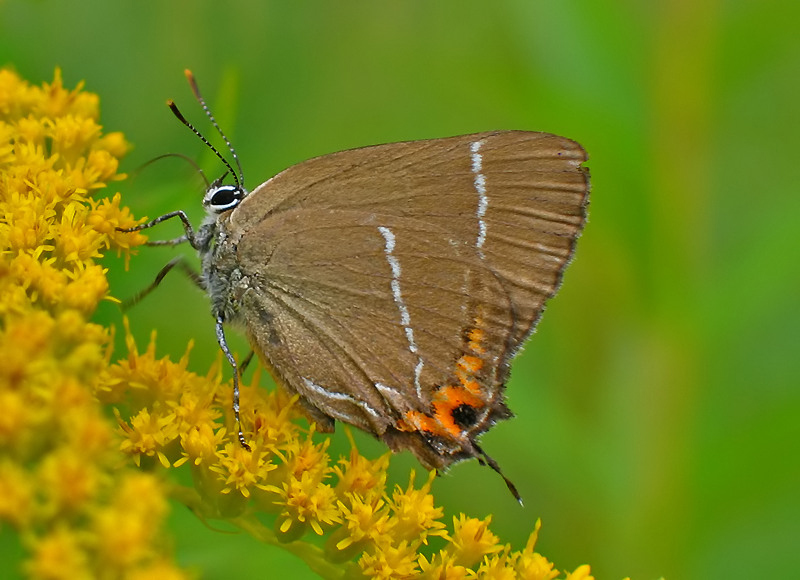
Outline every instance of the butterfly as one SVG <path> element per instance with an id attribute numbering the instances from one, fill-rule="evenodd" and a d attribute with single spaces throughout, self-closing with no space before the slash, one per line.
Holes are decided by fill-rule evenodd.
<path id="1" fill-rule="evenodd" d="M 425 467 L 441 470 L 460 460 L 475 457 L 503 475 L 497 463 L 479 447 L 478 438 L 498 421 L 511 417 L 504 393 L 513 358 L 533 332 L 547 301 L 557 292 L 587 218 L 589 179 L 584 148 L 574 141 L 547 133 L 524 131 L 493 131 L 454 137 L 377 145 L 320 156 L 290 167 L 250 191 L 246 189 L 238 157 L 211 114 L 190 71 L 186 72 L 194 94 L 232 152 L 236 169 L 187 121 L 172 101 L 167 102 L 175 115 L 210 147 L 227 168 L 232 184 L 220 179 L 209 185 L 202 200 L 208 217 L 196 231 L 182 211 L 172 212 L 128 231 L 144 229 L 176 217 L 181 220 L 186 234 L 173 242 L 189 242 L 197 251 L 203 264 L 199 284 L 209 294 L 218 342 L 234 370 L 234 409 L 242 445 L 248 445 L 239 420 L 238 367 L 225 339 L 225 325 L 241 327 L 261 360 L 284 389 L 298 396 L 304 410 L 321 431 L 332 431 L 337 420 L 357 427 L 385 442 L 393 451 L 410 450 Z M 503 476 L 513 495 L 519 500 L 515 486 Z"/>

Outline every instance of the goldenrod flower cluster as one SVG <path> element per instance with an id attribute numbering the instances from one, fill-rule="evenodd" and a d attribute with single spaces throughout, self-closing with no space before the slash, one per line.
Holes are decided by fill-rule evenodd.
<path id="1" fill-rule="evenodd" d="M 10 70 L 0 70 L 0 524 L 6 533 L 13 527 L 25 558 L 18 570 L 33 579 L 144 578 L 184 578 L 163 548 L 161 523 L 168 507 L 161 479 L 131 467 L 120 452 L 116 430 L 95 394 L 108 379 L 110 330 L 89 321 L 99 302 L 108 296 L 106 274 L 96 261 L 106 249 L 125 251 L 145 240 L 141 235 L 116 232 L 115 227 L 129 227 L 135 223 L 118 198 L 96 200 L 92 195 L 118 176 L 118 160 L 128 147 L 120 133 L 103 135 L 98 120 L 98 98 L 79 89 L 65 90 L 58 70 L 52 83 L 31 87 Z M 12 573 L 13 563 L 3 562 L 4 572 Z"/>
<path id="2" fill-rule="evenodd" d="M 146 241 L 142 234 L 118 232 L 137 223 L 115 194 L 111 199 L 93 197 L 110 181 L 119 179 L 118 161 L 128 148 L 120 133 L 101 134 L 97 97 L 80 89 L 64 90 L 58 70 L 52 83 L 32 87 L 8 69 L 0 72 L 0 528 L 15 530 L 24 558 L 18 565 L 29 578 L 183 578 L 186 574 L 173 563 L 162 526 L 170 497 L 190 507 L 200 518 L 225 520 L 268 544 L 281 546 L 302 558 L 313 571 L 326 578 L 507 578 L 550 579 L 563 577 L 550 561 L 534 551 L 539 523 L 525 548 L 515 552 L 489 530 L 489 521 L 459 515 L 448 528 L 430 490 L 433 473 L 418 485 L 412 472 L 408 486 L 387 487 L 388 454 L 370 461 L 353 449 L 349 457 L 332 461 L 327 452 L 328 443 L 298 418 L 297 404 L 284 393 L 258 388 L 258 374 L 242 390 L 243 425 L 251 450 L 239 445 L 232 425 L 230 385 L 221 382 L 223 366 L 218 360 L 204 377 L 187 370 L 189 351 L 177 362 L 156 356 L 155 335 L 142 353 L 126 330 L 127 356 L 112 363 L 111 330 L 89 321 L 99 302 L 110 297 L 104 269 L 96 262 L 106 250 L 126 252 Z M 588 565 L 564 576 L 573 580 L 591 580 Z M 177 470 L 187 471 L 191 478 L 171 476 Z"/>

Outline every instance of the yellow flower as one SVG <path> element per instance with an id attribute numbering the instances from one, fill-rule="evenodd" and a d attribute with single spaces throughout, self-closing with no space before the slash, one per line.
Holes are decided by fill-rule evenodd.
<path id="1" fill-rule="evenodd" d="M 60 579 L 69 580 L 90 580 L 95 577 L 91 567 L 91 557 L 84 544 L 81 532 L 70 528 L 63 524 L 58 524 L 55 529 L 33 539 L 30 547 L 31 557 L 25 564 L 25 569 L 30 578 L 46 580 L 56 580 Z"/>
<path id="2" fill-rule="evenodd" d="M 415 473 L 411 471 L 408 488 L 403 491 L 398 485 L 392 496 L 392 507 L 396 522 L 394 532 L 398 538 L 410 540 L 417 539 L 423 543 L 427 543 L 427 536 L 437 536 L 446 537 L 445 525 L 439 520 L 443 515 L 443 508 L 434 506 L 434 497 L 429 492 L 436 472 L 431 471 L 426 483 L 419 489 L 414 488 Z"/>
<path id="3" fill-rule="evenodd" d="M 471 570 L 462 565 L 456 563 L 453 555 L 445 550 L 441 551 L 427 559 L 423 554 L 420 558 L 420 566 L 423 578 L 434 580 L 460 580 L 474 576 Z"/>
<path id="4" fill-rule="evenodd" d="M 524 550 L 516 554 L 515 567 L 520 578 L 531 580 L 551 580 L 559 576 L 559 571 L 554 568 L 554 564 L 550 562 L 544 557 L 534 551 L 542 521 L 537 520 L 534 529 L 529 538 Z"/>
<path id="5" fill-rule="evenodd" d="M 124 570 L 150 560 L 156 553 L 154 540 L 157 536 L 157 529 L 151 524 L 155 521 L 160 521 L 166 513 L 167 505 L 161 485 L 153 478 L 144 473 L 126 478 L 113 493 L 108 504 L 94 513 L 92 527 L 96 534 L 94 543 L 100 559 L 108 568 Z"/>
<path id="6" fill-rule="evenodd" d="M 506 546 L 503 551 L 490 557 L 485 558 L 478 570 L 477 576 L 481 578 L 490 578 L 498 580 L 516 580 L 518 575 L 514 568 L 510 564 L 510 560 L 509 555 L 510 547 Z"/>
<path id="7" fill-rule="evenodd" d="M 253 375 L 252 386 L 244 386 L 241 393 L 242 402 L 247 402 L 252 409 L 251 415 L 243 420 L 252 430 L 255 444 L 260 445 L 268 449 L 279 449 L 297 440 L 300 429 L 292 420 L 300 414 L 296 407 L 297 396 L 290 397 L 282 391 L 267 392 L 258 386 L 260 373 L 258 371 Z M 223 400 L 226 409 L 230 409 L 231 389 L 226 387 L 226 394 Z"/>
<path id="8" fill-rule="evenodd" d="M 0 409 L 0 525 L 14 526 L 25 554 L 17 566 L 33 579 L 121 577 L 169 559 L 160 540 L 166 509 L 165 493 L 152 476 L 124 466 L 109 418 L 95 397 L 107 373 L 111 332 L 87 320 L 109 292 L 104 269 L 94 261 L 109 247 L 126 252 L 143 241 L 143 237 L 119 237 L 93 218 L 99 208 L 122 223 L 133 222 L 116 197 L 113 203 L 96 202 L 87 196 L 117 175 L 118 158 L 127 148 L 120 136 L 103 139 L 97 120 L 97 97 L 79 89 L 64 90 L 58 70 L 53 83 L 34 88 L 8 70 L 0 69 Z"/>
<path id="9" fill-rule="evenodd" d="M 319 483 L 312 473 L 304 473 L 298 477 L 291 475 L 288 481 L 284 483 L 281 490 L 271 486 L 267 489 L 277 492 L 279 498 L 274 503 L 280 506 L 282 510 L 277 521 L 277 530 L 285 540 L 292 538 L 300 531 L 305 531 L 305 527 L 309 526 L 318 535 L 323 535 L 323 525 L 328 527 L 335 523 L 340 523 L 342 519 L 337 503 L 334 489 L 329 485 Z"/>
<path id="10" fill-rule="evenodd" d="M 56 215 L 56 210 L 40 198 L 27 198 L 17 195 L 9 202 L 3 202 L 2 207 L 4 216 L 5 234 L 6 242 L 10 251 L 17 251 L 32 250 L 32 255 L 38 250 L 52 250 L 54 246 L 48 245 L 42 248 L 52 237 L 50 225 Z"/>
<path id="11" fill-rule="evenodd" d="M 121 196 L 117 192 L 111 200 L 107 198 L 98 201 L 90 200 L 92 210 L 85 221 L 93 230 L 101 234 L 103 248 L 115 248 L 120 251 L 144 244 L 146 238 L 139 232 L 119 232 L 117 228 L 123 229 L 132 227 L 138 223 L 133 217 L 128 208 L 121 206 Z"/>
<path id="12" fill-rule="evenodd" d="M 364 576 L 368 578 L 389 579 L 395 579 L 410 578 L 417 575 L 418 569 L 417 560 L 418 558 L 416 544 L 410 544 L 404 540 L 397 545 L 388 545 L 373 553 L 366 552 L 359 561 L 359 565 Z"/>
<path id="13" fill-rule="evenodd" d="M 580 565 L 575 571 L 571 573 L 567 573 L 565 580 L 594 580 L 594 577 L 590 574 L 591 570 L 589 565 Z"/>
<path id="14" fill-rule="evenodd" d="M 360 497 L 367 498 L 379 497 L 383 494 L 386 484 L 386 471 L 390 462 L 391 452 L 387 453 L 375 460 L 370 460 L 360 455 L 355 447 L 355 442 L 351 439 L 352 448 L 349 458 L 340 458 L 333 471 L 338 481 L 336 488 L 337 493 L 347 503 L 350 498 Z"/>
<path id="15" fill-rule="evenodd" d="M 375 494 L 368 494 L 366 497 L 356 493 L 349 493 L 347 505 L 343 501 L 338 502 L 344 525 L 332 534 L 326 546 L 326 553 L 335 561 L 343 561 L 351 559 L 359 553 L 369 548 L 374 544 L 380 542 L 386 544 L 391 542 L 390 536 L 394 522 L 391 517 L 389 506 Z"/>
<path id="16" fill-rule="evenodd" d="M 81 450 L 74 448 L 62 448 L 45 457 L 38 470 L 37 477 L 41 483 L 41 487 L 45 494 L 43 509 L 51 517 L 79 513 L 83 507 L 96 499 L 102 484 L 108 481 L 103 481 L 104 475 L 97 465 L 87 461 Z"/>
<path id="17" fill-rule="evenodd" d="M 248 450 L 243 448 L 238 441 L 226 443 L 219 455 L 219 464 L 210 469 L 221 474 L 226 484 L 221 493 L 229 493 L 234 490 L 238 491 L 246 498 L 250 496 L 251 489 L 256 483 L 264 480 L 269 472 L 275 469 L 275 465 L 265 458 L 266 453 L 257 450 Z"/>
<path id="18" fill-rule="evenodd" d="M 63 291 L 63 299 L 60 306 L 73 308 L 88 315 L 92 313 L 99 302 L 108 294 L 108 284 L 105 274 L 105 270 L 98 265 L 93 264 L 74 272 L 68 272 L 67 276 L 69 280 Z"/>
<path id="19" fill-rule="evenodd" d="M 133 456 L 136 466 L 141 465 L 141 456 L 156 457 L 164 467 L 169 467 L 170 463 L 162 450 L 166 445 L 178 436 L 175 426 L 175 414 L 152 414 L 145 408 L 132 418 L 130 426 L 123 421 L 116 410 L 122 430 L 127 437 L 120 446 L 120 450 Z"/>
<path id="20" fill-rule="evenodd" d="M 485 555 L 496 553 L 504 549 L 496 535 L 491 532 L 488 528 L 492 516 L 488 516 L 483 520 L 462 515 L 453 518 L 454 530 L 451 537 L 451 550 L 456 562 L 467 567 L 471 567 L 482 560 Z"/>
<path id="21" fill-rule="evenodd" d="M 189 428 L 181 434 L 181 446 L 183 449 L 183 457 L 174 463 L 174 467 L 178 467 L 187 461 L 191 461 L 192 466 L 198 466 L 202 464 L 213 464 L 217 459 L 217 449 L 223 444 L 227 434 L 224 429 L 220 429 L 215 432 L 213 423 L 207 422 L 200 422 Z"/>
<path id="22" fill-rule="evenodd" d="M 62 213 L 60 222 L 50 232 L 55 244 L 54 255 L 60 259 L 62 263 L 75 262 L 79 264 L 85 263 L 89 260 L 101 257 L 99 249 L 103 241 L 101 234 L 87 223 L 88 209 L 84 206 L 69 205 Z"/>
<path id="23" fill-rule="evenodd" d="M 150 580 L 154 579 L 161 580 L 183 580 L 194 577 L 194 574 L 190 575 L 177 568 L 175 565 L 165 560 L 160 560 L 137 568 L 126 575 L 126 580 Z"/>
<path id="24" fill-rule="evenodd" d="M 3 458 L 0 462 L 0 521 L 7 522 L 18 529 L 25 529 L 33 516 L 32 509 L 35 504 L 34 490 L 30 486 L 29 473 L 20 465 L 11 459 Z M 2 415 L 12 413 L 17 409 L 2 407 L 4 411 Z"/>
<path id="25" fill-rule="evenodd" d="M 516 569 L 520 578 L 531 580 L 550 580 L 558 577 L 560 573 L 554 568 L 554 564 L 550 562 L 543 556 L 537 553 L 533 553 L 527 555 L 521 556 L 516 563 Z"/>
<path id="26" fill-rule="evenodd" d="M 170 407 L 177 423 L 177 429 L 183 436 L 191 430 L 196 430 L 199 426 L 219 427 L 217 421 L 222 415 L 221 411 L 213 405 L 213 391 L 208 392 L 188 391 L 181 394 L 178 402 L 168 401 Z"/>

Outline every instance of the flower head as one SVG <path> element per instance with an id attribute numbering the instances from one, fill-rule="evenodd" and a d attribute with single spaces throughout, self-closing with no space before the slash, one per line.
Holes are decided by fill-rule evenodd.
<path id="1" fill-rule="evenodd" d="M 118 158 L 128 148 L 120 134 L 103 136 L 98 121 L 98 97 L 79 88 L 65 90 L 58 70 L 53 82 L 40 87 L 32 86 L 7 69 L 0 69 L 0 406 L 0 522 L 18 530 L 26 556 L 20 567 L 32 578 L 87 578 L 127 576 L 161 563 L 175 571 L 174 578 L 183 577 L 159 541 L 167 506 L 163 489 L 154 476 L 124 465 L 112 423 L 96 397 L 107 376 L 111 331 L 88 320 L 102 300 L 109 298 L 105 270 L 97 262 L 105 249 L 128 253 L 145 238 L 120 234 L 98 217 L 101 209 L 103 216 L 129 225 L 135 222 L 116 196 L 108 203 L 92 198 L 107 182 L 124 177 L 118 173 Z M 155 448 L 152 443 L 136 447 L 139 455 Z"/>

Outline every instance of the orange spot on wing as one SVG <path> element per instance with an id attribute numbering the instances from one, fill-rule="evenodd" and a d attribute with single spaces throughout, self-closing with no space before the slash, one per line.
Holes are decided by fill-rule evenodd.
<path id="1" fill-rule="evenodd" d="M 453 411 L 460 406 L 465 405 L 478 409 L 484 406 L 483 402 L 480 397 L 461 386 L 446 386 L 437 391 L 432 402 L 433 410 L 433 416 L 417 411 L 406 412 L 405 419 L 397 422 L 396 427 L 401 430 L 408 431 L 422 430 L 443 437 L 459 437 L 463 430 L 455 421 L 453 417 Z"/>
<path id="2" fill-rule="evenodd" d="M 410 411 L 394 425 L 398 430 L 411 432 L 422 431 L 441 437 L 461 437 L 464 429 L 457 424 L 453 416 L 454 410 L 465 404 L 477 410 L 485 406 L 482 396 L 483 390 L 476 375 L 484 366 L 484 360 L 480 357 L 487 352 L 483 345 L 487 337 L 486 332 L 482 329 L 483 319 L 479 315 L 474 319 L 475 326 L 467 331 L 467 349 L 476 354 L 464 354 L 456 361 L 454 372 L 459 384 L 443 386 L 432 394 L 431 414 L 419 411 Z"/>
<path id="3" fill-rule="evenodd" d="M 457 361 L 457 367 L 466 371 L 470 373 L 474 373 L 481 369 L 483 365 L 483 361 L 479 358 L 475 356 L 464 355 Z"/>
<path id="4" fill-rule="evenodd" d="M 435 418 L 418 411 L 408 411 L 405 415 L 405 419 L 398 420 L 395 427 L 402 431 L 423 431 L 435 434 L 439 434 L 441 430 L 440 426 Z"/>
<path id="5" fill-rule="evenodd" d="M 472 351 L 481 354 L 486 352 L 482 344 L 485 338 L 485 332 L 481 329 L 476 327 L 470 330 L 468 334 L 469 341 L 468 346 Z M 482 320 L 478 318 L 476 321 L 476 325 L 482 324 Z"/>
<path id="6" fill-rule="evenodd" d="M 468 380 L 463 382 L 463 386 L 466 391 L 473 395 L 480 397 L 482 390 L 480 385 L 477 381 L 473 380 Z"/>
<path id="7" fill-rule="evenodd" d="M 456 367 L 455 374 L 462 386 L 473 393 L 478 394 L 481 388 L 476 380 L 475 374 L 483 367 L 483 360 L 477 357 L 468 355 L 463 355 L 456 363 Z"/>

